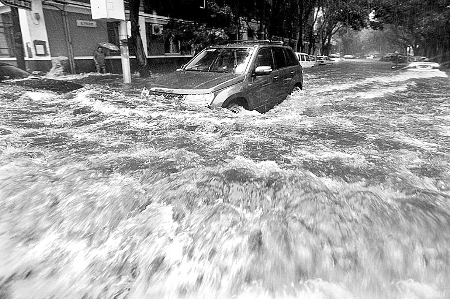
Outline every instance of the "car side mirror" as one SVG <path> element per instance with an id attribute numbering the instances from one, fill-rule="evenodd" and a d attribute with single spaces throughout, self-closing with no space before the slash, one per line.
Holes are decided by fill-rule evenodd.
<path id="1" fill-rule="evenodd" d="M 254 73 L 256 76 L 267 75 L 271 73 L 272 72 L 272 68 L 269 66 L 259 66 L 255 69 Z"/>

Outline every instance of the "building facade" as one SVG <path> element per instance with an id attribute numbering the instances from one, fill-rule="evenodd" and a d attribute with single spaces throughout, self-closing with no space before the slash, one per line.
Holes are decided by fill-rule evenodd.
<path id="1" fill-rule="evenodd" d="M 99 42 L 108 42 L 120 47 L 119 32 L 119 22 L 114 20 L 92 19 L 90 0 L 66 0 L 62 1 L 44 0 L 21 0 L 21 2 L 29 1 L 29 8 L 19 8 L 20 31 L 22 36 L 26 68 L 30 71 L 48 72 L 57 63 L 63 63 L 66 72 L 78 73 L 95 72 L 93 54 Z M 138 15 L 142 39 L 150 70 L 158 72 L 172 71 L 187 61 L 192 57 L 191 53 L 181 53 L 179 42 L 169 35 L 164 35 L 164 27 L 170 20 L 166 17 L 142 12 Z M 8 5 L 0 4 L 0 61 L 16 64 L 17 60 L 14 53 L 15 42 L 11 9 Z M 107 71 L 111 73 L 122 73 L 120 51 L 114 51 L 108 50 L 106 59 Z M 131 72 L 135 71 L 137 66 L 133 54 L 130 53 Z M 125 16 L 128 20 L 128 12 Z"/>

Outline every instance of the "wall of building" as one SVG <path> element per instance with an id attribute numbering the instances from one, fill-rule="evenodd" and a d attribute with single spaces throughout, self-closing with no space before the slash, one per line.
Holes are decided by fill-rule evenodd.
<path id="1" fill-rule="evenodd" d="M 91 56 L 95 50 L 98 42 L 108 42 L 107 26 L 106 22 L 102 20 L 92 20 L 89 15 L 77 13 L 68 13 L 67 17 L 74 55 L 75 57 L 80 56 Z M 58 10 L 54 10 L 44 9 L 44 14 L 47 24 L 47 32 L 52 56 L 68 56 L 67 41 L 64 30 L 62 12 Z M 89 21 L 97 27 L 85 27 L 77 25 L 77 21 Z"/>
<path id="2" fill-rule="evenodd" d="M 118 45 L 118 39 L 111 40 L 113 26 L 105 20 L 93 20 L 89 6 L 89 0 L 75 2 L 71 1 L 69 5 L 62 5 L 58 2 L 48 1 L 42 6 L 42 0 L 33 0 L 32 11 L 20 10 L 22 31 L 24 42 L 26 66 L 29 71 L 37 71 L 48 72 L 56 61 L 65 60 L 66 72 L 70 71 L 68 60 L 69 54 L 69 47 L 66 33 L 69 29 L 76 73 L 96 72 L 93 60 L 93 54 L 99 42 L 111 42 Z M 168 22 L 168 18 L 155 15 L 151 15 L 142 13 L 139 19 L 141 34 L 148 60 L 149 67 L 152 72 L 167 72 L 174 71 L 189 60 L 192 56 L 169 52 L 175 47 L 168 47 L 167 42 L 161 32 L 155 34 L 151 27 L 156 23 L 162 27 Z M 122 73 L 120 52 L 115 52 L 107 52 L 107 71 L 113 73 Z M 137 70 L 137 64 L 135 58 L 131 55 L 130 60 L 132 74 Z M 36 42 L 45 45 L 45 54 L 39 53 L 36 47 Z M 10 60 L 12 64 L 16 64 L 14 57 L 0 56 L 0 60 Z M 68 28 L 64 28 L 64 24 L 68 24 Z M 4 40 L 7 35 L 3 35 Z"/>

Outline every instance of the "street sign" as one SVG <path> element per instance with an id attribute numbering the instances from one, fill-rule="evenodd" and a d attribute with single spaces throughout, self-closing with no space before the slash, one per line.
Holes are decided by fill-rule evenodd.
<path id="1" fill-rule="evenodd" d="M 93 28 L 97 27 L 97 23 L 96 21 L 84 20 L 76 20 L 77 26 L 80 27 L 88 27 Z"/>
<path id="2" fill-rule="evenodd" d="M 0 0 L 1 3 L 7 6 L 10 6 L 28 10 L 31 10 L 31 0 Z"/>

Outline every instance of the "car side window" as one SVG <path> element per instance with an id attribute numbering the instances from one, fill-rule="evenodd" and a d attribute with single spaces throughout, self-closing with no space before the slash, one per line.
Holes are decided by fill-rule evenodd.
<path id="1" fill-rule="evenodd" d="M 277 48 L 273 48 L 274 56 L 275 63 L 276 69 L 280 69 L 286 67 L 287 65 L 286 59 L 284 53 L 283 48 L 281 48 L 275 47 Z"/>
<path id="2" fill-rule="evenodd" d="M 255 64 L 255 68 L 261 66 L 269 66 L 273 69 L 274 68 L 272 56 L 272 52 L 270 48 L 263 48 L 258 51 L 258 52 Z"/>
<path id="3" fill-rule="evenodd" d="M 292 51 L 286 48 L 282 49 L 284 50 L 288 66 L 293 66 L 298 65 L 298 59 Z"/>
<path id="4" fill-rule="evenodd" d="M 286 66 L 291 66 L 293 65 L 293 61 L 292 57 L 288 54 L 287 49 L 283 49 L 283 50 L 285 57 L 286 62 Z"/>

